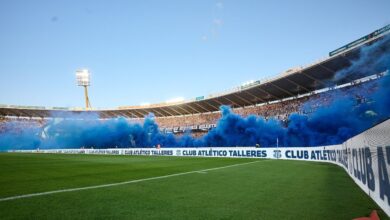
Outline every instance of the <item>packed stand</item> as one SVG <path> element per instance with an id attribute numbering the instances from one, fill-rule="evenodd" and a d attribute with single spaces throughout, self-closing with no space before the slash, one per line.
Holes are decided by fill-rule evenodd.
<path id="1" fill-rule="evenodd" d="M 282 101 L 258 105 L 232 109 L 235 113 L 245 117 L 252 115 L 260 116 L 267 120 L 271 118 L 275 118 L 287 124 L 289 115 L 293 113 L 302 114 L 309 114 L 319 107 L 328 105 L 337 97 L 354 97 L 356 104 L 365 103 L 371 101 L 366 98 L 377 88 L 376 81 L 370 81 L 365 83 L 358 83 L 351 86 L 337 89 L 329 89 L 329 91 L 316 94 L 311 94 L 307 96 Z M 211 112 L 207 113 L 180 116 L 160 117 L 156 117 L 155 120 L 162 132 L 169 133 L 182 133 L 186 131 L 192 131 L 192 136 L 199 136 L 216 126 L 217 122 L 221 116 L 221 112 Z M 39 127 L 43 128 L 47 120 L 48 119 L 36 118 L 10 117 L 0 117 L 0 132 L 4 132 L 10 129 L 10 125 L 16 127 L 20 130 L 27 128 Z M 133 123 L 143 123 L 143 118 L 129 118 L 128 120 Z"/>

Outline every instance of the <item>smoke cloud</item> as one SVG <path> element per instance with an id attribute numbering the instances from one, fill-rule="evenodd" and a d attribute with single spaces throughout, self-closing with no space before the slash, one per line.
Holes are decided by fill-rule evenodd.
<path id="1" fill-rule="evenodd" d="M 291 114 L 286 123 L 273 118 L 267 120 L 260 116 L 251 115 L 247 117 L 243 117 L 234 113 L 228 106 L 221 106 L 222 115 L 218 122 L 216 127 L 200 138 L 193 138 L 189 132 L 180 137 L 170 134 L 161 133 L 152 114 L 146 116 L 143 124 L 131 122 L 123 118 L 118 118 L 106 120 L 98 120 L 100 115 L 92 114 L 71 115 L 71 119 L 62 115 L 52 115 L 56 119 L 48 120 L 44 126 L 22 121 L 12 121 L 3 123 L 0 133 L 0 150 L 21 149 L 77 148 L 84 147 L 103 148 L 152 147 L 158 145 L 165 147 L 190 147 L 211 146 L 215 147 L 230 146 L 254 146 L 258 143 L 261 147 L 284 146 L 317 146 L 339 144 L 351 137 L 390 117 L 390 76 L 386 75 L 375 81 L 348 90 L 348 92 L 336 91 L 326 94 L 331 101 L 325 105 L 321 103 L 314 103 L 321 98 L 311 100 L 302 106 L 302 111 L 312 110 L 313 105 L 320 106 L 311 113 L 305 114 Z M 361 77 L 382 72 L 390 68 L 390 36 L 382 40 L 370 46 L 362 48 L 357 58 L 352 61 L 350 66 L 338 72 L 335 77 L 336 80 L 344 79 L 351 75 L 356 74 Z M 373 83 L 377 83 L 377 89 L 373 92 L 367 92 Z M 355 97 L 359 95 L 363 96 L 368 100 L 361 102 Z"/>

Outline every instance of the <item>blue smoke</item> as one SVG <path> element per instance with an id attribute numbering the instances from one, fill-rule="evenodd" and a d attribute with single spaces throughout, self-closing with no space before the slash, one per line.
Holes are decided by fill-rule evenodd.
<path id="1" fill-rule="evenodd" d="M 347 79 L 350 75 L 359 78 L 369 75 L 371 75 L 388 70 L 389 69 L 390 57 L 389 55 L 390 51 L 390 34 L 379 41 L 368 46 L 362 47 L 359 51 L 359 56 L 351 61 L 351 65 L 348 67 L 341 70 L 337 72 L 335 76 L 335 80 L 340 80 Z"/>
<path id="2" fill-rule="evenodd" d="M 351 137 L 390 117 L 390 76 L 387 75 L 373 83 L 378 83 L 376 92 L 367 92 L 372 85 L 369 83 L 350 89 L 346 92 L 336 91 L 324 94 L 332 101 L 327 104 L 317 103 L 318 108 L 313 110 L 312 106 L 316 104 L 316 99 L 310 101 L 303 105 L 302 110 L 314 112 L 306 114 L 291 114 L 286 123 L 273 118 L 266 120 L 262 117 L 252 115 L 245 117 L 236 114 L 227 106 L 220 106 L 222 115 L 217 123 L 217 127 L 200 138 L 193 138 L 189 132 L 180 137 L 170 134 L 165 134 L 160 132 L 152 114 L 146 116 L 143 124 L 133 123 L 123 118 L 104 120 L 99 120 L 99 115 L 90 113 L 77 115 L 71 115 L 70 119 L 54 119 L 47 122 L 44 127 L 36 125 L 25 126 L 26 122 L 14 121 L 3 124 L 3 129 L 0 134 L 0 150 L 19 149 L 78 148 L 82 147 L 91 148 L 102 148 L 151 147 L 159 145 L 163 147 L 189 147 L 212 146 L 216 147 L 229 146 L 254 146 L 258 144 L 262 147 L 283 146 L 315 146 L 339 144 Z M 353 74 L 364 76 L 388 70 L 390 66 L 390 36 L 361 50 L 359 57 L 352 61 L 352 65 L 336 74 L 336 79 L 343 79 Z M 361 102 L 355 96 L 363 96 L 369 101 Z M 54 115 L 53 117 L 66 118 L 70 116 Z"/>

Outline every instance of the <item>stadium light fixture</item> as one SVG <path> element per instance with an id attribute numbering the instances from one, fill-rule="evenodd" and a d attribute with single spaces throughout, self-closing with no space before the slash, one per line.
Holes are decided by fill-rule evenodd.
<path id="1" fill-rule="evenodd" d="M 83 86 L 84 88 L 85 100 L 86 106 L 86 110 L 88 110 L 92 107 L 91 106 L 88 95 L 88 91 L 87 87 L 90 86 L 90 73 L 88 69 L 81 69 L 76 71 L 76 77 L 77 85 L 79 86 Z"/>

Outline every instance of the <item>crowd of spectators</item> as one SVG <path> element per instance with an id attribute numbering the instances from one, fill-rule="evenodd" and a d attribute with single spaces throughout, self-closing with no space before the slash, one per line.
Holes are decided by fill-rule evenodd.
<path id="1" fill-rule="evenodd" d="M 0 117 L 0 133 L 7 132 L 8 130 L 12 130 L 14 132 L 22 131 L 23 129 L 36 128 L 43 127 L 46 121 L 46 120 L 41 118 L 15 117 Z"/>
<path id="2" fill-rule="evenodd" d="M 363 83 L 355 83 L 355 84 L 337 89 L 329 88 L 325 91 L 309 94 L 305 96 L 297 98 L 297 97 L 272 103 L 268 103 L 240 108 L 233 109 L 233 112 L 242 116 L 245 117 L 252 115 L 260 116 L 267 120 L 271 118 L 275 118 L 286 123 L 290 114 L 294 113 L 301 114 L 308 114 L 320 107 L 329 105 L 336 99 L 348 97 L 352 99 L 358 104 L 370 101 L 367 97 L 377 88 L 376 80 Z M 213 112 L 207 113 L 181 116 L 161 117 L 155 119 L 161 128 L 172 128 L 172 129 L 180 127 L 192 127 L 202 125 L 215 125 L 221 116 L 221 112 Z"/>
<path id="3" fill-rule="evenodd" d="M 240 115 L 244 117 L 251 115 L 261 116 L 267 119 L 272 117 L 276 118 L 280 120 L 286 120 L 288 117 L 288 115 L 294 112 L 298 112 L 302 103 L 308 99 L 306 98 L 301 98 L 270 104 L 265 104 L 258 106 L 248 106 L 246 107 L 233 109 L 233 112 Z M 211 124 L 216 124 L 218 120 L 221 116 L 221 112 L 212 112 L 210 113 L 206 113 L 190 115 L 165 117 L 156 118 L 156 122 L 163 128 L 184 127 L 189 127 L 198 125 Z"/>

